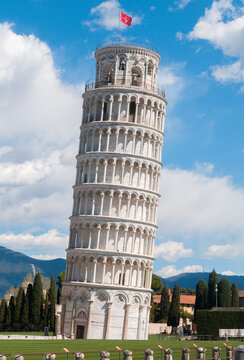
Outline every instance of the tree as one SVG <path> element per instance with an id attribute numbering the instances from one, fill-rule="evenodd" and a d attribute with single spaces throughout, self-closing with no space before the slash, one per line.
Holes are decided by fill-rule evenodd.
<path id="1" fill-rule="evenodd" d="M 4 323 L 5 329 L 8 329 L 10 327 L 11 323 L 11 314 L 10 307 L 6 305 L 8 304 L 6 303 L 5 303 L 5 312 Z"/>
<path id="2" fill-rule="evenodd" d="M 189 313 L 182 308 L 180 308 L 179 317 L 183 319 L 184 323 L 185 322 L 187 318 L 188 319 L 191 321 L 193 320 L 193 315 L 190 313 Z"/>
<path id="3" fill-rule="evenodd" d="M 28 311 L 28 300 L 27 295 L 23 294 L 23 298 L 21 311 L 20 316 L 20 323 L 22 328 L 27 328 L 29 324 Z"/>
<path id="4" fill-rule="evenodd" d="M 52 274 L 50 286 L 48 293 L 49 307 L 48 315 L 48 319 L 50 324 L 50 330 L 54 331 L 55 329 L 55 313 L 56 295 L 56 285 L 54 279 L 53 274 Z"/>
<path id="5" fill-rule="evenodd" d="M 37 273 L 35 276 L 34 280 L 33 289 L 33 324 L 37 327 L 41 326 L 40 325 L 42 309 L 41 306 L 42 306 L 43 292 L 42 283 L 40 273 Z"/>
<path id="6" fill-rule="evenodd" d="M 165 284 L 162 289 L 161 295 L 160 310 L 161 319 L 167 319 L 168 317 L 169 310 L 170 306 L 170 299 L 169 292 L 166 281 Z"/>
<path id="7" fill-rule="evenodd" d="M 196 288 L 196 296 L 195 305 L 194 318 L 196 318 L 196 314 L 197 310 L 206 309 L 208 308 L 208 288 L 207 284 L 204 279 L 203 281 L 202 279 L 197 283 Z"/>
<path id="8" fill-rule="evenodd" d="M 151 306 L 149 320 L 150 323 L 154 323 L 155 321 L 155 305 L 153 300 L 153 296 L 151 296 Z"/>
<path id="9" fill-rule="evenodd" d="M 6 306 L 5 308 L 6 303 L 5 299 L 2 299 L 0 307 L 0 323 L 3 324 L 5 316 L 5 310 Z"/>
<path id="10" fill-rule="evenodd" d="M 162 282 L 162 278 L 154 274 L 152 274 L 152 282 L 151 286 L 152 290 L 154 290 L 156 292 L 161 292 L 162 286 L 163 288 Z"/>
<path id="11" fill-rule="evenodd" d="M 65 277 L 65 272 L 60 272 L 57 279 L 58 280 L 57 283 L 58 287 L 57 296 L 57 304 L 60 304 L 61 293 L 62 289 L 62 282 L 64 281 Z"/>
<path id="12" fill-rule="evenodd" d="M 24 291 L 22 287 L 20 287 L 17 295 L 15 308 L 14 315 L 14 321 L 13 319 L 14 326 L 18 326 L 20 323 L 20 316 L 22 307 Z"/>
<path id="13" fill-rule="evenodd" d="M 216 286 L 219 282 L 219 279 L 217 274 L 215 271 L 215 269 L 213 269 L 209 276 L 208 287 L 208 308 L 211 309 L 211 308 L 216 306 L 216 294 L 215 289 L 216 291 Z"/>
<path id="14" fill-rule="evenodd" d="M 175 284 L 173 291 L 172 298 L 168 315 L 168 320 L 167 324 L 168 326 L 177 327 L 179 324 L 180 303 L 180 290 L 178 284 Z"/>
<path id="15" fill-rule="evenodd" d="M 29 324 L 33 324 L 33 287 L 31 283 L 29 283 L 27 289 L 27 293 L 26 293 L 28 305 L 28 320 Z"/>
<path id="16" fill-rule="evenodd" d="M 14 317 L 15 311 L 16 299 L 13 295 L 12 297 L 11 295 L 9 304 L 11 316 L 11 326 L 13 329 L 14 325 Z"/>
<path id="17" fill-rule="evenodd" d="M 223 278 L 219 283 L 218 288 L 218 306 L 221 307 L 230 307 L 231 305 L 231 285 L 228 279 Z"/>
<path id="18" fill-rule="evenodd" d="M 231 306 L 234 307 L 239 307 L 239 294 L 237 284 L 235 282 L 232 284 L 231 291 Z"/>
<path id="19" fill-rule="evenodd" d="M 48 319 L 48 313 L 49 313 L 48 309 L 49 311 L 48 306 L 48 297 L 47 294 L 45 300 L 44 304 L 43 319 L 43 323 L 44 327 L 47 326 L 49 326 Z"/>

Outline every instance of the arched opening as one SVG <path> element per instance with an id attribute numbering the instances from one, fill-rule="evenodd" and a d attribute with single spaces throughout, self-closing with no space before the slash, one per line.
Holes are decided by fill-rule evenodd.
<path id="1" fill-rule="evenodd" d="M 135 122 L 135 118 L 136 104 L 133 100 L 131 103 L 130 101 L 129 114 L 129 122 Z"/>
<path id="2" fill-rule="evenodd" d="M 119 66 L 119 70 L 123 70 L 124 71 L 126 67 L 126 62 L 124 58 L 121 58 L 120 61 Z"/>
<path id="3" fill-rule="evenodd" d="M 141 72 L 140 68 L 136 67 L 134 67 L 131 72 L 132 76 L 132 80 L 131 84 L 134 86 L 141 86 Z"/>
<path id="4" fill-rule="evenodd" d="M 103 121 L 109 120 L 108 119 L 108 103 L 106 102 L 104 102 L 104 108 L 103 117 Z"/>

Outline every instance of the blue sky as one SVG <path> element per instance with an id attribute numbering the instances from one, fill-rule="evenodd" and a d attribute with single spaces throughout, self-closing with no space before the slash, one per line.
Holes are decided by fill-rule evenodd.
<path id="1" fill-rule="evenodd" d="M 166 134 L 162 157 L 164 165 L 161 180 L 161 197 L 158 221 L 159 226 L 156 244 L 156 258 L 154 271 L 163 276 L 169 276 L 184 271 L 209 271 L 214 267 L 220 273 L 244 274 L 243 264 L 244 252 L 244 175 L 243 167 L 244 149 L 244 2 L 240 0 L 146 0 L 133 2 L 126 0 L 91 1 L 65 0 L 1 0 L 0 8 L 0 244 L 38 258 L 64 257 L 67 242 L 72 202 L 72 187 L 75 176 L 75 156 L 78 148 L 79 126 L 81 119 L 81 95 L 86 81 L 94 77 L 95 71 L 93 52 L 99 42 L 118 38 L 118 9 L 120 8 L 133 17 L 133 26 L 129 28 L 122 27 L 122 38 L 147 42 L 158 48 L 162 59 L 160 66 L 159 84 L 165 87 L 168 103 L 166 121 Z"/>

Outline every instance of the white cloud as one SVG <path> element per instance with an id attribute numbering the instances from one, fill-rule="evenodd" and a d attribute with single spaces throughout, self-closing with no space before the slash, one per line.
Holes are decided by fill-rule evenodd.
<path id="1" fill-rule="evenodd" d="M 227 82 L 231 81 L 236 82 L 244 82 L 244 44 L 243 40 L 244 36 L 244 6 L 242 7 L 234 6 L 232 0 L 220 0 L 218 1 L 214 0 L 210 8 L 205 10 L 205 14 L 198 21 L 191 32 L 187 35 L 189 40 L 198 40 L 200 39 L 209 41 L 216 49 L 221 49 L 226 56 L 238 59 L 236 61 L 223 65 L 216 65 L 212 67 L 212 74 L 219 82 Z"/>
<path id="2" fill-rule="evenodd" d="M 228 276 L 229 274 L 229 276 L 236 275 L 235 273 L 230 270 L 226 270 L 228 271 L 224 271 L 223 270 L 222 275 L 224 275 Z"/>
<path id="3" fill-rule="evenodd" d="M 157 8 L 154 6 L 150 6 L 150 10 L 153 11 Z"/>
<path id="4" fill-rule="evenodd" d="M 183 40 L 184 36 L 185 35 L 181 32 L 179 30 L 176 34 L 176 38 L 179 40 Z"/>
<path id="5" fill-rule="evenodd" d="M 214 169 L 214 165 L 210 163 L 206 162 L 200 163 L 197 162 L 195 165 L 195 171 L 200 174 L 207 175 L 211 175 L 213 173 Z"/>
<path id="6" fill-rule="evenodd" d="M 29 233 L 13 234 L 14 233 L 0 235 L 0 244 L 14 250 L 18 249 L 20 251 L 26 253 L 40 253 L 37 255 L 33 255 L 32 257 L 43 259 L 48 259 L 60 257 L 64 258 L 64 250 L 68 244 L 68 238 L 67 234 L 61 233 L 55 229 L 51 229 L 46 233 L 39 235 L 34 235 Z M 45 255 L 40 254 L 43 252 Z"/>
<path id="7" fill-rule="evenodd" d="M 219 66 L 213 66 L 212 69 L 212 74 L 218 81 L 223 83 L 226 82 L 230 81 L 237 82 L 243 81 L 244 83 L 244 69 L 243 69 L 241 61 L 238 61 L 234 63 L 229 65 Z"/>
<path id="8" fill-rule="evenodd" d="M 238 246 L 236 245 L 230 244 L 226 244 L 224 245 L 213 245 L 209 247 L 203 255 L 204 258 L 210 259 L 214 259 L 218 258 L 225 259 L 232 258 L 238 255 L 240 250 Z"/>
<path id="9" fill-rule="evenodd" d="M 176 0 L 175 2 L 174 0 L 173 6 L 169 6 L 169 9 L 167 10 L 171 11 L 182 10 L 193 0 Z"/>
<path id="10" fill-rule="evenodd" d="M 1 157 L 6 154 L 12 151 L 14 149 L 10 146 L 4 146 L 0 148 L 0 157 Z"/>
<path id="11" fill-rule="evenodd" d="M 49 260 L 56 259 L 60 256 L 53 254 L 55 255 L 31 255 L 32 258 L 39 260 Z"/>
<path id="12" fill-rule="evenodd" d="M 116 0 L 106 0 L 97 6 L 92 8 L 90 14 L 94 19 L 84 21 L 83 24 L 89 26 L 91 30 L 95 30 L 99 27 L 103 27 L 107 30 L 111 30 L 118 29 L 119 17 L 121 7 L 120 3 Z M 136 25 L 141 23 L 142 17 L 135 15 L 133 15 L 125 11 L 127 15 L 132 16 L 133 20 L 132 21 L 132 25 Z M 128 27 L 121 22 L 121 29 L 125 29 Z"/>
<path id="13" fill-rule="evenodd" d="M 182 258 L 190 257 L 193 256 L 193 252 L 191 248 L 186 249 L 184 248 L 184 244 L 181 242 L 167 241 L 169 242 L 164 242 L 157 246 L 157 244 L 154 249 L 155 256 L 157 256 L 157 258 L 161 258 L 167 261 L 171 262 L 175 262 Z"/>
<path id="14" fill-rule="evenodd" d="M 158 84 L 161 85 L 166 88 L 166 97 L 169 102 L 170 102 L 171 108 L 178 100 L 181 95 L 183 90 L 185 86 L 185 83 L 184 78 L 182 74 L 182 69 L 185 67 L 186 63 L 184 62 L 182 63 L 174 63 L 168 66 L 161 66 L 159 70 L 158 79 Z"/>
<path id="15" fill-rule="evenodd" d="M 162 195 L 160 202 L 158 221 L 159 228 L 157 237 L 158 241 L 176 240 L 181 239 L 184 243 L 184 247 L 189 247 L 195 250 L 196 246 L 196 239 L 198 239 L 197 245 L 198 251 L 204 253 L 206 249 L 216 245 L 231 244 L 239 247 L 239 257 L 244 253 L 244 246 L 243 242 L 244 232 L 244 224 L 243 220 L 244 208 L 244 189 L 240 187 L 236 187 L 229 176 L 219 177 L 202 170 L 199 172 L 196 167 L 192 170 L 172 169 L 172 170 L 164 168 L 162 172 L 160 192 Z M 216 253 L 224 254 L 224 248 L 220 247 Z M 210 164 L 206 164 L 207 169 L 211 168 Z M 237 256 L 237 252 L 232 252 L 233 256 Z M 216 249 L 217 248 L 211 248 L 211 253 Z"/>
<path id="16" fill-rule="evenodd" d="M 45 232 L 49 228 L 54 227 L 60 230 L 68 232 L 68 218 L 71 214 L 72 200 L 72 186 L 75 176 L 75 156 L 78 147 L 79 127 L 81 120 L 81 95 L 82 85 L 68 85 L 62 82 L 60 75 L 60 70 L 55 67 L 51 50 L 46 43 L 41 41 L 33 35 L 28 36 L 16 34 L 10 24 L 0 24 L 0 145 L 0 208 L 1 228 L 10 230 L 18 228 L 37 228 L 41 232 Z"/>
<path id="17" fill-rule="evenodd" d="M 176 2 L 178 7 L 178 9 L 183 9 L 193 0 L 181 0 Z"/>
<path id="18" fill-rule="evenodd" d="M 59 70 L 55 68 L 51 51 L 47 44 L 41 41 L 34 36 L 17 35 L 8 23 L 0 24 L 0 138 L 1 143 L 12 142 L 16 146 L 20 143 L 25 144 L 26 140 L 32 147 L 29 156 L 40 153 L 40 147 L 43 143 L 54 146 L 62 146 L 72 140 L 76 137 L 80 119 L 80 111 L 81 103 L 79 86 L 69 86 L 61 82 L 59 75 Z"/>
<path id="19" fill-rule="evenodd" d="M 182 273 L 188 273 L 203 272 L 203 267 L 200 265 L 189 265 L 182 268 L 181 269 L 177 269 L 175 265 L 168 265 L 168 266 L 161 268 L 158 272 L 157 270 L 156 274 L 164 278 L 168 278 Z"/>

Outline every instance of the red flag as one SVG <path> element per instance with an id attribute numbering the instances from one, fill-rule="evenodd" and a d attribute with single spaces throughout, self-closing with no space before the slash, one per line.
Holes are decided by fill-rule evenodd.
<path id="1" fill-rule="evenodd" d="M 132 21 L 132 17 L 131 17 L 127 15 L 121 11 L 120 13 L 121 15 L 121 20 L 120 18 L 121 22 L 123 22 L 125 25 L 130 26 L 131 26 Z"/>

